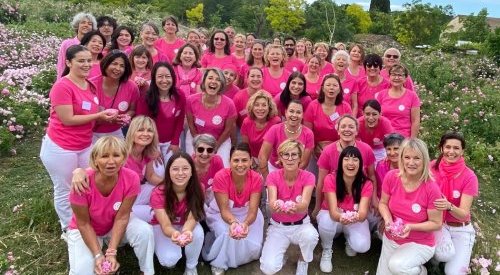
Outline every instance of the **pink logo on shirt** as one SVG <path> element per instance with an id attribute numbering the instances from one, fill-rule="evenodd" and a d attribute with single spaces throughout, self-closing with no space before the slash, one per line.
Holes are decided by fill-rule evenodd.
<path id="1" fill-rule="evenodd" d="M 349 94 L 350 90 L 349 88 L 345 88 L 343 92 L 345 93 L 343 94 Z"/>
<path id="2" fill-rule="evenodd" d="M 195 82 L 191 82 L 190 86 L 192 86 L 190 87 L 194 89 L 196 87 L 196 83 Z"/>
<path id="3" fill-rule="evenodd" d="M 126 111 L 127 111 L 128 107 L 129 107 L 128 102 L 124 101 L 120 102 L 118 105 L 118 109 L 123 112 Z"/>
<path id="4" fill-rule="evenodd" d="M 222 117 L 218 115 L 216 115 L 212 118 L 212 122 L 214 125 L 218 125 L 222 123 Z"/>
<path id="5" fill-rule="evenodd" d="M 115 204 L 114 202 L 113 209 L 116 211 L 118 211 L 120 207 L 122 202 L 116 202 Z"/>
<path id="6" fill-rule="evenodd" d="M 405 110 L 405 106 L 403 105 L 399 105 L 398 109 L 401 111 L 404 111 Z"/>
<path id="7" fill-rule="evenodd" d="M 294 72 L 298 71 L 297 70 L 296 66 L 295 68 L 294 66 L 292 70 L 294 71 L 292 72 Z"/>
<path id="8" fill-rule="evenodd" d="M 280 89 L 282 89 L 282 90 L 286 87 L 286 83 L 284 82 L 283 81 L 280 85 Z"/>
<path id="9" fill-rule="evenodd" d="M 95 103 L 95 104 L 99 104 L 99 99 L 97 97 L 93 97 L 95 98 L 93 99 Z"/>
<path id="10" fill-rule="evenodd" d="M 213 178 L 209 178 L 211 179 L 208 179 L 207 184 L 210 186 L 212 186 L 213 182 Z"/>
<path id="11" fill-rule="evenodd" d="M 300 195 L 298 195 L 295 200 L 297 203 L 303 202 L 302 201 L 302 196 Z"/>
<path id="12" fill-rule="evenodd" d="M 414 203 L 412 206 L 412 211 L 415 213 L 419 213 L 421 211 L 421 207 L 418 203 Z"/>
<path id="13" fill-rule="evenodd" d="M 461 193 L 457 190 L 454 190 L 453 193 L 453 198 L 458 199 L 456 198 L 460 198 Z"/>

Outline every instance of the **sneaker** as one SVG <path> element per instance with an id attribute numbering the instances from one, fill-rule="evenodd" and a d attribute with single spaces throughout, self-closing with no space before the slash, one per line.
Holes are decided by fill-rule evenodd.
<path id="1" fill-rule="evenodd" d="M 304 261 L 300 260 L 298 260 L 297 264 L 296 275 L 307 275 L 308 273 L 308 263 Z"/>
<path id="2" fill-rule="evenodd" d="M 67 244 L 68 240 L 68 232 L 66 230 L 62 230 L 64 231 L 61 233 L 60 239 L 64 240 Z"/>
<path id="3" fill-rule="evenodd" d="M 321 258 L 320 263 L 320 270 L 325 273 L 329 273 L 332 272 L 333 268 L 332 261 L 332 253 L 333 253 L 332 249 L 323 249 Z"/>
<path id="4" fill-rule="evenodd" d="M 191 269 L 190 269 L 186 267 L 185 271 L 183 275 L 198 275 L 197 270 L 197 268 L 196 267 Z"/>
<path id="5" fill-rule="evenodd" d="M 216 266 L 211 266 L 211 269 L 212 275 L 224 275 L 225 271 L 223 268 L 215 267 Z"/>
<path id="6" fill-rule="evenodd" d="M 346 242 L 345 245 L 346 245 L 345 248 L 345 252 L 349 257 L 353 257 L 357 255 L 357 252 L 352 249 L 348 242 Z"/>

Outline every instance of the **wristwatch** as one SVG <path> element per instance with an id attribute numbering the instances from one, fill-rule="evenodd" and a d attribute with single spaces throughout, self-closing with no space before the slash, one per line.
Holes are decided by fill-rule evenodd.
<path id="1" fill-rule="evenodd" d="M 453 205 L 451 202 L 450 205 L 448 209 L 448 211 L 452 211 L 453 209 Z"/>

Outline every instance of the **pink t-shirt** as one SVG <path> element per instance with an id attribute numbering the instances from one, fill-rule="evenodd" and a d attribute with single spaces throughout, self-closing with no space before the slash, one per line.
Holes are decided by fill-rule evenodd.
<path id="1" fill-rule="evenodd" d="M 275 116 L 268 121 L 264 128 L 258 130 L 255 121 L 247 117 L 243 121 L 241 128 L 241 136 L 246 136 L 248 139 L 252 158 L 253 157 L 258 157 L 258 155 L 264 140 L 264 136 L 271 127 L 281 122 L 280 116 Z"/>
<path id="2" fill-rule="evenodd" d="M 398 217 L 402 219 L 406 225 L 406 223 L 414 224 L 428 221 L 428 215 L 427 211 L 435 209 L 434 205 L 434 201 L 442 196 L 437 184 L 433 181 L 424 182 L 415 190 L 411 192 L 407 192 L 404 188 L 401 179 L 398 175 L 399 171 L 396 169 L 388 172 L 382 185 L 382 192 L 390 196 L 388 204 L 389 210 L 394 221 Z M 430 232 L 416 231 L 412 230 L 407 238 L 403 239 L 394 239 L 391 234 L 385 232 L 386 237 L 393 240 L 400 245 L 412 242 L 419 244 L 430 246 L 435 246 L 434 232 Z"/>
<path id="3" fill-rule="evenodd" d="M 153 65 L 157 63 L 158 62 L 166 62 L 170 63 L 170 60 L 167 55 L 163 54 L 159 49 L 157 49 L 157 53 L 156 55 L 152 55 L 152 61 Z"/>
<path id="4" fill-rule="evenodd" d="M 298 203 L 302 201 L 302 197 L 303 189 L 307 186 L 315 187 L 315 176 L 310 172 L 305 170 L 299 169 L 296 181 L 294 182 L 292 186 L 288 186 L 284 178 L 284 169 L 280 169 L 269 173 L 269 174 L 266 180 L 266 186 L 272 186 L 276 187 L 277 191 L 277 199 L 285 201 L 292 201 Z M 279 212 L 281 213 L 272 213 L 272 219 L 278 222 L 292 222 L 299 221 L 307 215 L 307 212 L 303 212 L 292 214 L 288 214 Z"/>
<path id="5" fill-rule="evenodd" d="M 377 195 L 380 200 L 382 189 L 381 187 L 385 177 L 389 171 L 393 170 L 395 169 L 391 169 L 390 163 L 391 163 L 389 159 L 385 158 L 378 162 L 375 171 L 375 173 L 377 181 Z"/>
<path id="6" fill-rule="evenodd" d="M 77 193 L 71 192 L 69 196 L 69 200 L 72 205 L 87 206 L 90 218 L 90 223 L 97 236 L 104 236 L 112 229 L 116 215 L 124 199 L 134 197 L 138 195 L 140 190 L 139 176 L 132 170 L 122 167 L 118 173 L 118 179 L 116 184 L 109 195 L 105 196 L 98 190 L 95 180 L 95 171 L 91 169 L 86 170 L 89 180 L 89 190 L 79 196 Z M 78 229 L 76 217 L 74 213 L 68 228 L 73 229 Z"/>
<path id="7" fill-rule="evenodd" d="M 179 145 L 179 139 L 184 125 L 186 100 L 183 93 L 179 93 L 178 100 L 172 99 L 167 102 L 160 101 L 158 113 L 156 117 L 153 117 L 152 114 L 148 108 L 145 97 L 141 97 L 138 102 L 136 110 L 136 115 L 141 115 L 150 116 L 155 122 L 158 132 L 160 143 L 170 142 L 174 145 Z"/>
<path id="8" fill-rule="evenodd" d="M 359 205 L 355 203 L 354 198 L 351 194 L 346 194 L 342 202 L 337 199 L 337 207 L 341 209 L 345 212 L 346 211 L 359 211 Z M 324 185 L 322 191 L 324 193 L 336 193 L 336 174 L 329 173 L 325 178 Z M 361 197 L 367 198 L 371 198 L 373 191 L 373 184 L 370 180 L 366 180 L 361 190 Z M 321 205 L 321 209 L 328 210 L 329 208 L 328 202 L 326 196 L 323 196 L 323 201 Z"/>
<path id="9" fill-rule="evenodd" d="M 172 225 L 183 225 L 186 221 L 186 212 L 188 211 L 187 206 L 187 200 L 185 196 L 180 202 L 174 202 L 174 207 L 175 219 L 170 221 Z M 164 185 L 162 184 L 153 189 L 150 200 L 150 206 L 154 209 L 165 209 L 165 194 Z M 150 223 L 153 225 L 159 224 L 157 219 L 155 214 Z"/>
<path id="10" fill-rule="evenodd" d="M 246 88 L 237 92 L 233 98 L 233 100 L 237 114 L 237 124 L 240 128 L 241 127 L 243 120 L 248 116 L 248 112 L 246 108 L 246 106 L 248 102 L 250 96 L 247 88 Z"/>
<path id="11" fill-rule="evenodd" d="M 248 205 L 250 198 L 253 193 L 261 193 L 263 182 L 262 178 L 260 174 L 252 170 L 248 170 L 246 177 L 245 185 L 242 192 L 240 193 L 237 192 L 236 188 L 231 176 L 231 168 L 226 168 L 216 173 L 213 184 L 212 189 L 214 193 L 223 193 L 228 195 L 230 208 L 240 208 Z"/>
<path id="12" fill-rule="evenodd" d="M 210 134 L 218 139 L 225 129 L 225 120 L 236 117 L 236 112 L 233 101 L 222 94 L 220 103 L 214 109 L 206 109 L 202 102 L 202 93 L 198 93 L 190 96 L 187 100 L 186 113 L 193 115 L 194 124 L 199 134 L 206 133 Z"/>
<path id="13" fill-rule="evenodd" d="M 234 56 L 237 63 L 238 72 L 241 72 L 242 67 L 246 64 L 246 60 L 245 56 L 241 58 L 236 57 L 238 56 L 232 55 Z"/>
<path id="14" fill-rule="evenodd" d="M 154 46 L 165 55 L 166 55 L 169 60 L 174 60 L 177 53 L 180 47 L 181 48 L 185 43 L 184 39 L 178 38 L 172 43 L 168 43 L 164 38 L 160 38 L 155 41 Z"/>
<path id="15" fill-rule="evenodd" d="M 280 116 L 285 117 L 286 107 L 282 101 L 280 99 L 281 93 L 280 93 L 275 96 L 274 97 L 273 99 L 277 107 L 278 113 Z M 306 111 L 309 105 L 312 101 L 311 97 L 308 95 L 304 96 L 299 98 L 299 99 L 303 107 L 303 110 Z"/>
<path id="16" fill-rule="evenodd" d="M 383 141 L 385 136 L 389 134 L 395 132 L 389 120 L 383 116 L 379 116 L 379 120 L 377 126 L 374 128 L 368 128 L 365 124 L 365 120 L 364 116 L 358 117 L 359 129 L 357 138 L 366 143 L 373 149 L 384 149 Z"/>
<path id="17" fill-rule="evenodd" d="M 389 93 L 389 89 L 381 91 L 377 96 L 377 99 L 382 107 L 381 115 L 382 115 L 389 119 L 395 131 L 406 137 L 410 137 L 411 133 L 411 108 L 418 108 L 422 105 L 418 96 L 415 92 L 406 89 L 402 96 L 399 98 L 394 98 L 390 97 Z"/>
<path id="18" fill-rule="evenodd" d="M 332 74 L 336 71 L 335 70 L 333 66 L 330 62 L 325 61 L 325 63 L 322 69 L 321 69 L 319 74 L 321 78 L 325 76 L 325 75 Z M 304 74 L 308 72 L 308 66 L 306 63 L 302 71 L 303 75 Z"/>
<path id="19" fill-rule="evenodd" d="M 187 71 L 184 70 L 180 64 L 174 67 L 176 75 L 176 88 L 184 93 L 186 98 L 193 94 L 197 93 L 196 86 L 201 85 L 202 79 L 203 74 L 199 68 L 194 67 Z"/>
<path id="20" fill-rule="evenodd" d="M 129 79 L 130 80 L 131 80 L 135 83 L 142 79 L 146 81 L 146 83 L 140 87 L 138 86 L 140 92 L 140 96 L 144 96 L 149 88 L 149 87 L 151 80 L 151 71 L 148 70 L 144 72 L 132 71 L 132 73 Z"/>
<path id="21" fill-rule="evenodd" d="M 363 110 L 362 109 L 366 101 L 367 101 L 371 99 L 375 99 L 375 94 L 379 93 L 381 91 L 390 87 L 390 83 L 385 79 L 383 78 L 382 82 L 381 82 L 376 86 L 371 86 L 369 85 L 366 77 L 359 79 L 357 82 L 359 92 L 358 93 L 358 117 L 362 115 Z"/>
<path id="22" fill-rule="evenodd" d="M 51 104 L 50 113 L 50 118 L 47 130 L 47 134 L 53 142 L 64 149 L 75 151 L 82 150 L 90 146 L 92 141 L 92 130 L 96 122 L 94 121 L 83 124 L 70 126 L 64 125 L 56 113 L 54 107 L 62 105 L 72 105 L 73 115 L 87 115 L 94 114 L 99 112 L 99 100 L 95 91 L 96 90 L 92 83 L 88 82 L 88 89 L 82 90 L 66 77 L 62 77 L 52 87 L 49 96 Z"/>
<path id="23" fill-rule="evenodd" d="M 240 90 L 236 85 L 232 84 L 227 86 L 223 94 L 227 97 L 231 99 L 232 101 L 234 98 L 234 97 Z"/>
<path id="24" fill-rule="evenodd" d="M 346 102 L 342 102 L 340 105 L 336 106 L 336 110 L 332 115 L 328 116 L 325 114 L 321 105 L 318 100 L 313 100 L 309 105 L 304 115 L 304 121 L 307 122 L 312 123 L 314 134 L 315 132 L 315 142 L 317 143 L 321 141 L 337 141 L 339 138 L 337 131 L 335 127 L 338 119 L 343 115 L 352 113 L 351 107 Z"/>
<path id="25" fill-rule="evenodd" d="M 56 74 L 57 78 L 58 81 L 61 77 L 66 65 L 65 63 L 66 59 L 66 52 L 69 47 L 73 45 L 78 45 L 80 44 L 80 40 L 76 37 L 73 38 L 69 38 L 63 41 L 62 41 L 58 54 L 56 69 L 57 75 Z"/>
<path id="26" fill-rule="evenodd" d="M 115 96 L 111 97 L 104 94 L 103 87 L 103 76 L 98 76 L 89 80 L 96 86 L 97 95 L 99 99 L 99 105 L 101 110 L 110 109 L 115 109 L 119 110 L 119 114 L 123 114 L 127 113 L 130 109 L 130 105 L 137 105 L 137 101 L 139 100 L 139 91 L 136 84 L 133 81 L 129 80 L 124 83 L 120 83 L 118 90 Z M 121 124 L 115 123 L 97 122 L 94 128 L 94 132 L 99 133 L 109 133 L 118 130 L 123 126 Z"/>
<path id="27" fill-rule="evenodd" d="M 100 63 L 96 63 L 92 64 L 91 68 L 87 77 L 87 79 L 89 79 L 97 77 L 102 75 L 100 67 Z"/>
<path id="28" fill-rule="evenodd" d="M 263 83 L 262 88 L 271 94 L 273 97 L 278 94 L 281 93 L 286 86 L 287 81 L 291 73 L 287 70 L 283 68 L 283 73 L 278 78 L 272 77 L 270 73 L 268 67 L 266 67 L 262 69 L 263 73 Z"/>
<path id="29" fill-rule="evenodd" d="M 277 165 L 278 158 L 277 149 L 281 143 L 288 139 L 285 130 L 285 126 L 284 128 L 285 122 L 274 125 L 270 128 L 264 136 L 264 141 L 270 143 L 272 146 L 271 155 L 269 161 L 273 166 L 281 168 L 281 165 Z M 299 141 L 304 145 L 305 149 L 310 149 L 311 151 L 314 147 L 314 135 L 312 131 L 307 127 L 303 126 L 300 134 L 297 140 Z"/>
<path id="30" fill-rule="evenodd" d="M 337 141 L 326 146 L 323 151 L 318 161 L 318 167 L 326 170 L 330 173 L 335 173 L 338 167 L 340 153 L 337 149 Z M 366 168 L 375 163 L 375 157 L 373 151 L 369 145 L 361 141 L 355 141 L 355 146 L 360 150 L 363 161 L 363 168 L 366 172 Z"/>
<path id="31" fill-rule="evenodd" d="M 294 57 L 290 57 L 286 63 L 285 64 L 285 69 L 293 73 L 294 72 L 299 71 L 297 72 L 302 72 L 303 69 L 305 65 L 302 61 Z"/>
<path id="32" fill-rule="evenodd" d="M 308 93 L 312 100 L 314 100 L 318 98 L 319 97 L 319 93 L 321 89 L 322 79 L 323 78 L 319 77 L 317 82 L 313 82 L 309 81 L 306 77 L 306 92 Z"/>
<path id="33" fill-rule="evenodd" d="M 354 76 L 349 67 L 345 70 L 345 73 L 347 77 L 352 78 L 356 80 L 358 80 L 366 77 L 366 72 L 363 66 L 362 65 L 358 67 L 358 74 Z"/>
<path id="34" fill-rule="evenodd" d="M 203 176 L 199 177 L 199 181 L 203 186 L 205 191 L 213 185 L 214 177 L 216 173 L 224 168 L 223 162 L 222 158 L 218 155 L 214 154 L 211 159 L 209 165 L 209 167 L 207 171 Z M 194 155 L 192 156 L 193 160 L 195 160 L 196 156 Z"/>
<path id="35" fill-rule="evenodd" d="M 145 179 L 146 169 L 147 164 L 152 160 L 148 157 L 143 157 L 141 161 L 135 160 L 130 154 L 124 166 L 125 167 L 135 172 L 139 177 L 142 182 Z"/>
<path id="36" fill-rule="evenodd" d="M 233 55 L 227 55 L 221 58 L 216 57 L 214 53 L 213 53 L 208 52 L 203 55 L 201 60 L 201 64 L 203 68 L 216 68 L 221 69 L 226 65 L 231 64 L 237 67 L 238 69 L 238 63 L 236 59 Z"/>
<path id="37" fill-rule="evenodd" d="M 352 107 L 353 106 L 352 101 L 352 96 L 359 93 L 359 89 L 356 80 L 347 76 L 346 77 L 342 83 L 343 93 L 343 101 L 347 103 Z"/>
<path id="38" fill-rule="evenodd" d="M 465 167 L 465 169 L 454 178 L 450 178 L 446 176 L 446 174 L 439 170 L 440 171 L 435 170 L 434 167 L 435 161 L 431 161 L 431 171 L 441 191 L 452 204 L 458 207 L 460 203 L 462 195 L 463 194 L 469 195 L 474 197 L 478 196 L 478 185 L 479 185 L 477 177 L 473 171 L 469 167 Z M 467 217 L 462 220 L 456 218 L 447 211 L 444 211 L 444 221 L 449 222 L 467 222 L 471 220 L 470 213 Z"/>
<path id="39" fill-rule="evenodd" d="M 415 89 L 414 84 L 412 79 L 410 75 L 408 75 L 404 84 L 403 85 L 405 88 L 414 91 Z M 390 82 L 390 77 L 387 69 L 382 69 L 380 73 L 381 76 L 389 82 Z"/>

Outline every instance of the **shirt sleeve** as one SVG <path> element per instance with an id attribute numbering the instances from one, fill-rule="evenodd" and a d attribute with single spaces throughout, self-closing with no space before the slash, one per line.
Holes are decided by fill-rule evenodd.
<path id="1" fill-rule="evenodd" d="M 331 146 L 336 146 L 335 143 L 332 143 L 326 147 L 325 148 L 321 154 L 319 158 L 317 163 L 319 168 L 324 169 L 328 171 L 331 171 L 330 162 L 329 163 L 329 158 L 331 154 L 331 149 L 330 151 Z"/>
<path id="2" fill-rule="evenodd" d="M 373 183 L 369 180 L 367 180 L 363 186 L 362 190 L 361 191 L 361 195 L 362 197 L 366 197 L 371 198 L 373 191 Z"/>
<path id="3" fill-rule="evenodd" d="M 478 185 L 479 185 L 477 177 L 472 171 L 467 169 L 467 170 L 463 172 L 468 172 L 468 174 L 464 179 L 464 184 L 463 188 L 462 193 L 465 194 L 472 196 L 477 196 L 478 194 Z"/>
<path id="4" fill-rule="evenodd" d="M 227 103 L 228 107 L 228 118 L 235 118 L 237 115 L 236 108 L 233 101 L 229 98 L 226 99 L 228 99 Z"/>
<path id="5" fill-rule="evenodd" d="M 303 170 L 304 174 L 304 186 L 315 186 L 315 182 L 316 182 L 314 174 L 309 172 L 305 170 Z"/>
<path id="6" fill-rule="evenodd" d="M 172 145 L 177 145 L 178 147 L 180 140 L 180 136 L 182 132 L 184 127 L 184 123 L 186 112 L 186 101 L 185 97 L 183 93 L 179 93 L 179 100 L 176 106 L 177 113 L 178 111 L 180 115 L 174 114 L 175 118 L 174 135 L 173 133 Z"/>
<path id="7" fill-rule="evenodd" d="M 325 193 L 333 192 L 334 194 L 336 191 L 336 180 L 333 174 L 328 174 L 325 178 L 322 192 Z"/>
<path id="8" fill-rule="evenodd" d="M 261 176 L 261 175 L 256 172 L 252 171 L 249 171 L 249 173 L 252 173 L 252 186 L 251 193 L 261 193 L 262 191 L 263 180 Z"/>
<path id="9" fill-rule="evenodd" d="M 307 122 L 308 122 L 314 125 L 314 109 L 315 109 L 313 104 L 309 104 L 309 105 L 304 114 L 304 121 Z"/>
<path id="10" fill-rule="evenodd" d="M 123 176 L 127 177 L 124 180 L 126 181 L 127 185 L 126 191 L 124 195 L 125 198 L 128 198 L 136 196 L 140 193 L 140 182 L 139 175 L 131 170 L 127 169 L 127 173 Z"/>
<path id="11" fill-rule="evenodd" d="M 412 95 L 411 102 L 411 108 L 416 108 L 421 106 L 421 102 L 419 97 L 418 96 L 415 92 L 411 91 Z"/>
<path id="12" fill-rule="evenodd" d="M 314 135 L 312 131 L 308 127 L 305 136 L 305 143 L 304 145 L 306 149 L 313 149 L 314 147 Z"/>
<path id="13" fill-rule="evenodd" d="M 427 184 L 428 192 L 427 209 L 435 209 L 434 202 L 436 200 L 440 198 L 441 198 L 441 192 L 437 184 L 433 181 L 429 181 L 425 183 L 422 184 Z"/>
<path id="14" fill-rule="evenodd" d="M 388 195 L 391 195 L 392 193 L 392 186 L 394 183 L 395 178 L 396 180 L 396 172 L 399 170 L 392 170 L 387 173 L 383 181 L 382 188 L 382 192 L 383 192 Z"/>
<path id="15" fill-rule="evenodd" d="M 155 187 L 151 195 L 150 200 L 150 206 L 154 209 L 165 209 L 165 199 L 164 194 L 163 185 L 158 185 L 160 186 Z"/>
<path id="16" fill-rule="evenodd" d="M 73 95 L 72 90 L 68 86 L 63 83 L 64 80 L 60 80 L 53 86 L 50 92 L 50 96 L 51 104 L 53 107 L 61 105 L 72 105 L 73 103 Z"/>
<path id="17" fill-rule="evenodd" d="M 222 193 L 228 194 L 229 192 L 227 186 L 229 184 L 227 176 L 227 173 L 226 169 L 220 171 L 215 174 L 213 183 L 212 188 L 213 192 Z"/>
<path id="18" fill-rule="evenodd" d="M 277 170 L 270 173 L 269 174 L 266 179 L 266 186 L 273 186 L 277 187 L 278 183 L 277 181 L 279 180 L 278 177 L 278 172 L 276 172 L 280 170 Z"/>
<path id="19" fill-rule="evenodd" d="M 275 140 L 276 134 L 276 129 L 280 128 L 279 127 L 279 126 L 274 125 L 266 132 L 264 136 L 263 141 L 265 141 L 273 145 Z"/>

